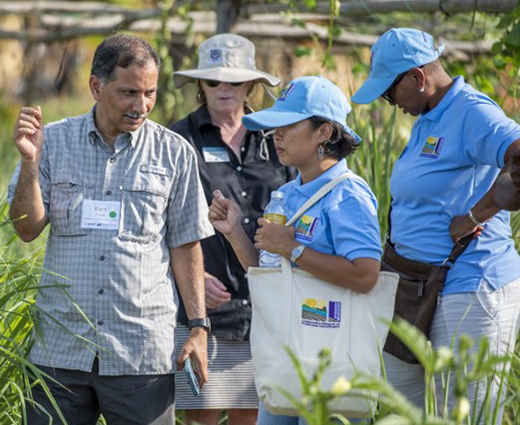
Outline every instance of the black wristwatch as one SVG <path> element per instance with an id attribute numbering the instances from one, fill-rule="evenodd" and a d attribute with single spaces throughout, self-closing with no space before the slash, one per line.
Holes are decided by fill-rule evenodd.
<path id="1" fill-rule="evenodd" d="M 208 316 L 204 318 L 198 318 L 192 319 L 187 321 L 187 326 L 190 330 L 194 328 L 195 327 L 201 327 L 205 328 L 208 333 L 211 331 L 211 322 Z"/>

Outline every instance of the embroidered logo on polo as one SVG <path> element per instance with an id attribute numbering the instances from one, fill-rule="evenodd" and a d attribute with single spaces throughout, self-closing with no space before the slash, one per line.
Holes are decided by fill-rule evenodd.
<path id="1" fill-rule="evenodd" d="M 290 83 L 282 90 L 279 99 L 278 97 L 278 101 L 285 101 L 287 97 L 294 88 L 294 84 Z"/>
<path id="2" fill-rule="evenodd" d="M 325 328 L 339 328 L 341 323 L 341 302 L 312 299 L 304 299 L 302 303 L 302 325 Z"/>
<path id="3" fill-rule="evenodd" d="M 295 231 L 295 240 L 300 241 L 312 242 L 315 234 L 319 219 L 317 218 L 306 215 L 303 215 L 299 220 L 296 226 Z"/>
<path id="4" fill-rule="evenodd" d="M 433 159 L 437 159 L 440 155 L 443 142 L 444 138 L 443 137 L 437 138 L 439 137 L 428 137 L 424 145 L 420 154 L 420 157 L 430 158 Z"/>

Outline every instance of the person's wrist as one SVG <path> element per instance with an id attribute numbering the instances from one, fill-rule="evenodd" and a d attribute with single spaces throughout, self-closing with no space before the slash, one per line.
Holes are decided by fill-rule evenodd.
<path id="1" fill-rule="evenodd" d="M 208 333 L 211 331 L 211 322 L 209 318 L 210 317 L 204 317 L 200 318 L 196 318 L 188 320 L 187 325 L 187 326 L 192 332 L 195 330 L 200 330 L 204 331 Z"/>
<path id="2" fill-rule="evenodd" d="M 226 234 L 224 234 L 225 238 L 232 244 L 236 243 L 240 243 L 240 242 L 244 237 L 247 238 L 247 234 L 246 236 L 244 229 L 239 225 L 238 226 L 234 226 L 232 231 Z"/>
<path id="3" fill-rule="evenodd" d="M 291 262 L 295 263 L 300 259 L 303 254 L 303 253 L 306 248 L 306 246 L 302 244 L 298 244 L 293 250 L 291 254 L 291 259 L 290 257 Z"/>
<path id="4" fill-rule="evenodd" d="M 293 239 L 290 244 L 288 244 L 282 255 L 289 260 L 291 260 L 292 254 L 295 248 L 296 249 L 299 245 L 300 247 L 300 243 Z"/>
<path id="5" fill-rule="evenodd" d="M 40 158 L 41 158 L 41 154 L 36 154 L 36 155 L 29 157 L 25 156 L 21 156 L 21 163 L 22 167 L 31 168 L 39 168 Z"/>
<path id="6" fill-rule="evenodd" d="M 190 334 L 196 336 L 202 335 L 206 335 L 208 334 L 208 330 L 206 328 L 202 327 L 195 327 L 190 330 Z"/>
<path id="7" fill-rule="evenodd" d="M 476 226 L 482 226 L 483 224 L 483 222 L 480 222 L 474 215 L 472 211 L 473 207 L 472 209 L 471 207 L 467 214 L 467 216 L 472 223 Z"/>

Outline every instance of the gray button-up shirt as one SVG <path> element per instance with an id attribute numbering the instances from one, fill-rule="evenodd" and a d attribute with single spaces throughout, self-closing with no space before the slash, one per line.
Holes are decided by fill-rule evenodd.
<path id="1" fill-rule="evenodd" d="M 196 156 L 192 147 L 181 137 L 148 119 L 136 132 L 118 135 L 113 152 L 102 140 L 91 113 L 45 125 L 40 171 L 40 183 L 44 205 L 51 225 L 37 303 L 41 334 L 37 332 L 30 358 L 35 364 L 91 372 L 96 351 L 100 357 L 99 368 L 101 375 L 171 374 L 175 370 L 174 337 L 178 300 L 170 264 L 169 249 L 213 235 L 213 230 L 207 219 L 207 205 L 198 175 Z M 82 204 L 85 199 L 121 202 L 118 230 L 88 229 L 81 227 Z M 9 186 L 9 202 L 13 198 L 19 174 L 18 167 Z"/>

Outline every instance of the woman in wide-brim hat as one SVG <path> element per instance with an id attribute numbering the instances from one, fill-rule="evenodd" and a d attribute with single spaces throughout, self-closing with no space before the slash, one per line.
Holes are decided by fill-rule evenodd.
<path id="1" fill-rule="evenodd" d="M 178 88 L 189 82 L 198 84 L 197 101 L 202 104 L 197 110 L 175 124 L 171 129 L 187 139 L 197 152 L 200 176 L 209 202 L 213 191 L 218 188 L 229 198 L 239 204 L 244 211 L 243 226 L 252 241 L 257 227 L 256 222 L 269 200 L 270 192 L 293 178 L 295 173 L 279 163 L 270 131 L 247 131 L 241 121 L 243 116 L 252 111 L 246 100 L 256 83 L 275 87 L 281 80 L 255 68 L 255 45 L 243 37 L 231 34 L 220 34 L 207 39 L 199 47 L 199 60 L 197 69 L 174 72 L 174 82 Z M 227 409 L 230 425 L 247 425 L 256 423 L 258 400 L 255 388 L 249 341 L 251 306 L 246 276 L 230 245 L 221 233 L 202 241 L 205 260 L 206 305 L 213 326 L 208 341 L 208 356 L 211 379 L 198 397 L 194 397 L 184 379 L 176 380 L 176 408 L 185 410 L 185 423 L 190 424 L 194 421 L 209 425 L 218 423 L 221 409 Z M 189 333 L 187 326 L 180 325 L 178 330 L 179 346 Z M 182 308 L 178 320 L 185 325 L 187 320 Z"/>

